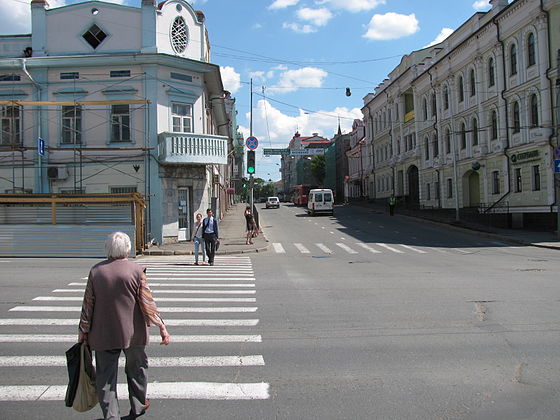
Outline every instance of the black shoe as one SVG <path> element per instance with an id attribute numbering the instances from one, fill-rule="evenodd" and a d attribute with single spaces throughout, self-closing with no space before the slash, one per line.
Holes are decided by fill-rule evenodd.
<path id="1" fill-rule="evenodd" d="M 215 264 L 212 262 L 210 262 L 209 265 L 212 266 Z"/>

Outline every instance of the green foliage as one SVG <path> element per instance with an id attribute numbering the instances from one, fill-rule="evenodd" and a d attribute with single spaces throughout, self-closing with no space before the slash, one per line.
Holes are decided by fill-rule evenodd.
<path id="1" fill-rule="evenodd" d="M 325 161 L 325 155 L 315 155 L 311 161 L 311 173 L 314 179 L 318 185 L 322 186 L 324 182 L 325 174 L 326 176 Z"/>

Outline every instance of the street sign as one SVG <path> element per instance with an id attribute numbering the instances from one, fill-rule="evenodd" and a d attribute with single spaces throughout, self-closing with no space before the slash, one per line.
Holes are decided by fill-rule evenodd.
<path id="1" fill-rule="evenodd" d="M 265 156 L 276 155 L 289 155 L 290 153 L 290 149 L 286 148 L 281 149 L 277 149 L 265 148 L 264 150 L 263 148 L 263 153 Z"/>
<path id="2" fill-rule="evenodd" d="M 253 150 L 257 149 L 258 145 L 258 141 L 256 137 L 252 136 L 251 136 L 246 139 L 246 145 L 248 149 Z"/>
<path id="3" fill-rule="evenodd" d="M 559 160 L 555 160 L 554 162 L 555 168 L 555 173 L 560 173 L 560 158 Z"/>
<path id="4" fill-rule="evenodd" d="M 324 153 L 324 149 L 320 148 L 311 148 L 309 149 L 298 149 L 290 150 L 290 155 L 293 156 L 304 156 L 319 155 L 323 155 Z"/>
<path id="5" fill-rule="evenodd" d="M 45 152 L 45 144 L 44 139 L 40 138 L 38 138 L 37 141 L 37 150 L 39 155 L 44 156 Z"/>

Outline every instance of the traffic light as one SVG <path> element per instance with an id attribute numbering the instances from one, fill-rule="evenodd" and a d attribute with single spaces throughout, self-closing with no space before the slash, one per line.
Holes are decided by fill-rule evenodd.
<path id="1" fill-rule="evenodd" d="M 248 150 L 247 153 L 247 173 L 252 175 L 253 174 L 254 174 L 256 169 L 255 164 L 255 151 L 253 150 Z"/>

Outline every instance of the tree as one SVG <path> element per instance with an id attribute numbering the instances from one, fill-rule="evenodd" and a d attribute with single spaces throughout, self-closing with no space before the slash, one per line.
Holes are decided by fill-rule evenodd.
<path id="1" fill-rule="evenodd" d="M 317 184 L 321 186 L 323 185 L 326 173 L 325 164 L 325 155 L 315 155 L 311 161 L 311 173 Z"/>

